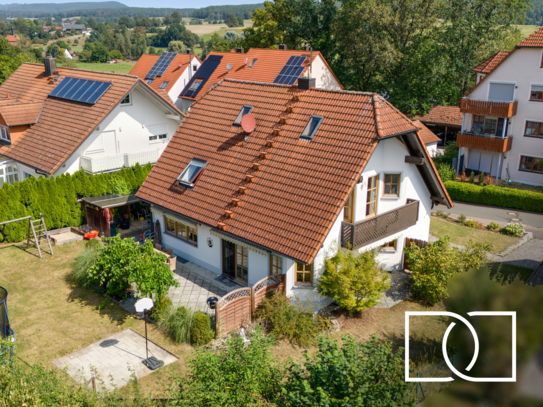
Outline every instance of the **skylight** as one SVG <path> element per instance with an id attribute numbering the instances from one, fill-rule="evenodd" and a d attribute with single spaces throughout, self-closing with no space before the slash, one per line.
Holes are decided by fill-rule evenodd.
<path id="1" fill-rule="evenodd" d="M 170 82 L 165 81 L 160 85 L 159 89 L 165 89 L 166 87 L 169 83 Z"/>
<path id="2" fill-rule="evenodd" d="M 202 83 L 202 81 L 200 80 L 195 80 L 189 89 L 190 90 L 197 90 L 200 86 Z"/>
<path id="3" fill-rule="evenodd" d="M 193 158 L 177 179 L 179 181 L 180 185 L 186 187 L 190 188 L 194 187 L 194 183 L 195 183 L 199 176 L 206 167 L 208 163 L 207 161 L 196 158 Z"/>
<path id="4" fill-rule="evenodd" d="M 237 127 L 241 127 L 241 121 L 243 117 L 244 116 L 252 111 L 253 107 L 254 106 L 244 105 L 241 110 L 233 124 L 233 126 Z"/>
<path id="5" fill-rule="evenodd" d="M 322 122 L 323 118 L 322 116 L 312 116 L 302 134 L 301 137 L 302 140 L 311 141 L 319 127 Z"/>
<path id="6" fill-rule="evenodd" d="M 252 68 L 256 62 L 257 61 L 256 57 L 255 60 L 254 58 L 248 66 L 248 68 Z"/>

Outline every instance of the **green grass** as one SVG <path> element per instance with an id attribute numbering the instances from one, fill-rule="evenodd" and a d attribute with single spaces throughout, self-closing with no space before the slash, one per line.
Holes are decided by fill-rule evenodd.
<path id="1" fill-rule="evenodd" d="M 430 234 L 438 238 L 447 235 L 451 236 L 451 243 L 465 246 L 469 240 L 479 243 L 488 243 L 494 245 L 491 253 L 496 254 L 502 252 L 514 244 L 518 243 L 519 239 L 501 234 L 484 231 L 454 224 L 450 222 L 432 217 L 430 227 Z"/>
<path id="2" fill-rule="evenodd" d="M 540 27 L 536 25 L 516 25 L 516 26 L 520 31 L 523 39 L 527 37 L 534 32 Z"/>
<path id="3" fill-rule="evenodd" d="M 204 39 L 206 42 L 210 40 L 214 34 L 217 34 L 222 37 L 229 31 L 233 31 L 239 34 L 243 33 L 243 27 L 235 27 L 231 28 L 225 28 L 219 29 L 213 33 L 209 33 L 201 35 L 200 38 Z"/>
<path id="4" fill-rule="evenodd" d="M 99 63 L 95 63 L 77 62 L 76 64 L 77 68 L 97 71 L 117 73 L 124 74 L 128 74 L 135 64 L 135 62 L 122 62 L 115 64 Z"/>

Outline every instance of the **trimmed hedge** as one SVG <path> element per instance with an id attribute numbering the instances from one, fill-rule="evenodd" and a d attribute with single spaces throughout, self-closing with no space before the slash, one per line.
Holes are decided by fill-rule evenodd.
<path id="1" fill-rule="evenodd" d="M 42 212 L 48 230 L 71 226 L 76 227 L 81 225 L 84 219 L 84 214 L 81 210 L 81 205 L 77 202 L 77 198 L 103 195 L 109 193 L 119 193 L 118 189 L 120 185 L 134 190 L 139 188 L 151 170 L 153 165 L 148 164 L 143 167 L 138 164 L 136 166 L 113 173 L 90 175 L 81 170 L 72 175 L 68 174 L 47 178 L 41 176 L 37 179 L 33 177 L 13 185 L 6 183 L 0 186 L 0 222 L 25 217 L 31 215 L 36 220 Z M 0 226 L 0 243 L 7 242 L 20 242 L 27 238 L 28 222 L 17 222 L 5 226 L 3 233 Z"/>
<path id="2" fill-rule="evenodd" d="M 474 184 L 450 181 L 444 182 L 444 184 L 452 200 L 470 203 L 489 205 L 507 208 L 536 212 L 543 212 L 543 194 L 534 192 L 501 187 L 491 185 L 483 187 Z"/>

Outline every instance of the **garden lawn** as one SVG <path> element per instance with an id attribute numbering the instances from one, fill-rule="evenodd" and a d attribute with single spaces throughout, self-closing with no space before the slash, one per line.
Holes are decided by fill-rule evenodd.
<path id="1" fill-rule="evenodd" d="M 76 67 L 80 69 L 84 69 L 97 71 L 108 72 L 123 74 L 128 74 L 135 64 L 136 62 L 122 62 L 114 64 L 100 63 L 96 63 L 76 62 Z"/>
<path id="2" fill-rule="evenodd" d="M 448 235 L 451 237 L 451 243 L 466 246 L 469 240 L 472 240 L 477 243 L 488 243 L 494 245 L 491 253 L 496 254 L 501 253 L 509 247 L 519 242 L 519 238 L 512 237 L 496 233 L 474 229 L 466 226 L 461 226 L 432 216 L 430 227 L 430 234 L 435 237 L 439 238 Z"/>

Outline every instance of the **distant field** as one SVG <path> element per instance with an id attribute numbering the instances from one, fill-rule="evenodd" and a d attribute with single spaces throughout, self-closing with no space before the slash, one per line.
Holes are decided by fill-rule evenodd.
<path id="1" fill-rule="evenodd" d="M 205 35 L 212 34 L 216 32 L 220 35 L 224 35 L 225 31 L 232 31 L 241 32 L 243 27 L 229 28 L 224 24 L 209 24 L 205 22 L 201 25 L 192 25 L 186 24 L 186 28 L 192 32 L 207 40 L 211 38 L 211 35 L 208 37 Z M 244 27 L 251 27 L 253 24 L 252 20 L 244 20 Z M 222 34 L 221 33 L 224 30 Z"/>
<path id="2" fill-rule="evenodd" d="M 117 73 L 128 74 L 132 68 L 135 64 L 135 62 L 121 62 L 116 64 L 98 63 L 93 63 L 77 62 L 76 65 L 77 68 L 97 71 Z"/>
<path id="3" fill-rule="evenodd" d="M 521 33 L 523 39 L 527 37 L 534 32 L 539 28 L 539 26 L 533 25 L 517 25 L 517 29 L 518 27 Z"/>

